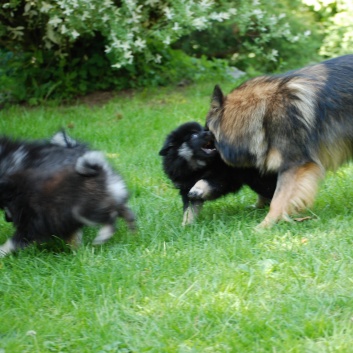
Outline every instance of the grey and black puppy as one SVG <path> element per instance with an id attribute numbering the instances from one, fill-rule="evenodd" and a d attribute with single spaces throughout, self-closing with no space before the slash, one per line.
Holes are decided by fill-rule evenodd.
<path id="1" fill-rule="evenodd" d="M 0 208 L 4 209 L 8 219 L 14 223 L 15 233 L 0 248 L 0 257 L 31 244 L 47 242 L 54 236 L 62 239 L 66 242 L 76 246 L 80 244 L 82 235 L 81 228 L 85 225 L 103 225 L 93 243 L 102 244 L 112 237 L 115 231 L 115 224 L 118 217 L 124 218 L 132 230 L 135 226 L 135 216 L 127 205 L 128 199 L 128 193 L 125 183 L 119 174 L 113 170 L 101 152 L 90 150 L 87 146 L 72 139 L 62 131 L 57 133 L 50 141 L 23 141 L 15 140 L 5 137 L 0 137 Z"/>

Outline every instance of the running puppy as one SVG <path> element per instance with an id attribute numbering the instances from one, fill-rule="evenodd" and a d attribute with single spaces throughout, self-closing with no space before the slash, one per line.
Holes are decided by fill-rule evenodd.
<path id="1" fill-rule="evenodd" d="M 214 90 L 210 109 L 205 121 L 210 131 L 215 135 L 216 146 L 225 162 L 230 165 L 240 167 L 253 167 L 264 173 L 273 172 L 278 174 L 277 187 L 270 205 L 270 211 L 259 226 L 267 227 L 282 219 L 289 220 L 289 216 L 311 206 L 314 202 L 319 182 L 324 178 L 326 170 L 335 170 L 352 157 L 353 153 L 353 55 L 347 55 L 277 76 L 262 76 L 249 80 L 225 96 L 217 85 Z"/>
<path id="2" fill-rule="evenodd" d="M 271 200 L 276 187 L 277 175 L 273 173 L 266 175 L 261 175 L 255 168 L 234 168 L 227 165 L 221 159 L 219 154 L 215 148 L 213 135 L 207 131 L 197 122 L 188 122 L 179 126 L 168 135 L 159 154 L 162 158 L 163 170 L 179 191 L 182 199 L 184 215 L 182 224 L 184 225 L 192 223 L 200 211 L 204 202 L 208 200 L 213 200 L 230 193 L 236 193 L 245 185 L 250 186 L 258 195 L 257 207 L 262 207 Z"/>
<path id="3" fill-rule="evenodd" d="M 115 231 L 115 224 L 118 217 L 123 217 L 130 227 L 134 229 L 134 215 L 127 205 L 128 193 L 124 181 L 110 166 L 101 152 L 89 150 L 87 146 L 69 138 L 64 132 L 58 132 L 51 141 L 17 141 L 4 137 L 0 138 L 0 208 L 4 209 L 8 218 L 13 222 L 16 229 L 14 235 L 5 242 L 0 248 L 0 257 L 35 242 L 40 243 L 49 241 L 53 235 L 62 239 L 66 242 L 75 246 L 80 244 L 82 235 L 81 228 L 85 225 L 103 225 L 93 243 L 102 244 L 112 237 Z"/>

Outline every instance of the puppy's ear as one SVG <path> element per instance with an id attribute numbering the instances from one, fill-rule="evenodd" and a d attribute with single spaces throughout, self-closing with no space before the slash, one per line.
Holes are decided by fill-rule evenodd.
<path id="1" fill-rule="evenodd" d="M 166 156 L 169 150 L 173 147 L 175 146 L 171 143 L 164 145 L 162 149 L 159 151 L 159 155 L 162 156 Z"/>
<path id="2" fill-rule="evenodd" d="M 221 108 L 223 104 L 224 98 L 221 88 L 220 89 L 219 85 L 216 85 L 213 92 L 211 100 L 211 107 L 217 109 Z"/>

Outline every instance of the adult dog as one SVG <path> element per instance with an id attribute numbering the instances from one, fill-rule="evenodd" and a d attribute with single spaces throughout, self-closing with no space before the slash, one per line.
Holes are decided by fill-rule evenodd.
<path id="1" fill-rule="evenodd" d="M 105 159 L 101 152 L 89 150 L 87 146 L 70 138 L 63 132 L 58 132 L 51 141 L 22 141 L 14 140 L 4 137 L 0 137 L 0 208 L 4 209 L 8 219 L 12 221 L 16 229 L 14 235 L 5 242 L 0 248 L 0 257 L 35 242 L 39 243 L 46 242 L 51 239 L 53 235 L 67 242 L 76 246 L 81 242 L 81 228 L 85 225 L 103 225 L 94 241 L 97 245 L 109 240 L 115 231 L 115 223 L 118 216 L 125 219 L 130 227 L 134 228 L 134 215 L 127 205 L 128 195 L 126 186 L 119 174 L 115 172 Z"/>
<path id="2" fill-rule="evenodd" d="M 347 55 L 277 76 L 261 76 L 247 81 L 225 96 L 219 87 L 215 87 L 206 121 L 209 130 L 215 135 L 216 145 L 224 161 L 230 165 L 241 167 L 248 166 L 253 167 L 264 173 L 273 172 L 278 173 L 277 187 L 270 205 L 270 209 L 260 226 L 267 227 L 282 219 L 288 220 L 289 216 L 313 204 L 320 180 L 324 178 L 326 171 L 336 169 L 353 156 L 353 55 Z"/>
<path id="3" fill-rule="evenodd" d="M 254 191 L 258 193 L 258 200 L 256 206 L 260 208 L 269 202 L 273 195 L 276 186 L 277 178 L 277 174 L 261 175 L 255 168 L 237 168 L 231 167 L 224 163 L 214 146 L 214 136 L 197 122 L 188 122 L 179 126 L 170 133 L 166 138 L 163 146 L 159 153 L 162 157 L 163 169 L 166 174 L 180 192 L 183 204 L 184 215 L 182 224 L 184 225 L 192 223 L 199 213 L 204 202 L 208 200 L 214 200 L 224 195 L 237 192 L 245 185 L 250 186 Z"/>

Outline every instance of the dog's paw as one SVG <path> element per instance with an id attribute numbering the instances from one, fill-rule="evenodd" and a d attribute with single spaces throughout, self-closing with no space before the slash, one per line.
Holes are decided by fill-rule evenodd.
<path id="1" fill-rule="evenodd" d="M 201 179 L 191 188 L 188 194 L 188 196 L 190 199 L 203 200 L 207 200 L 211 193 L 211 188 L 209 184 L 206 180 Z"/>
<path id="2" fill-rule="evenodd" d="M 92 244 L 95 245 L 101 245 L 108 241 L 114 234 L 115 229 L 114 228 L 113 226 L 109 225 L 104 225 L 100 230 L 96 238 L 94 239 Z"/>

